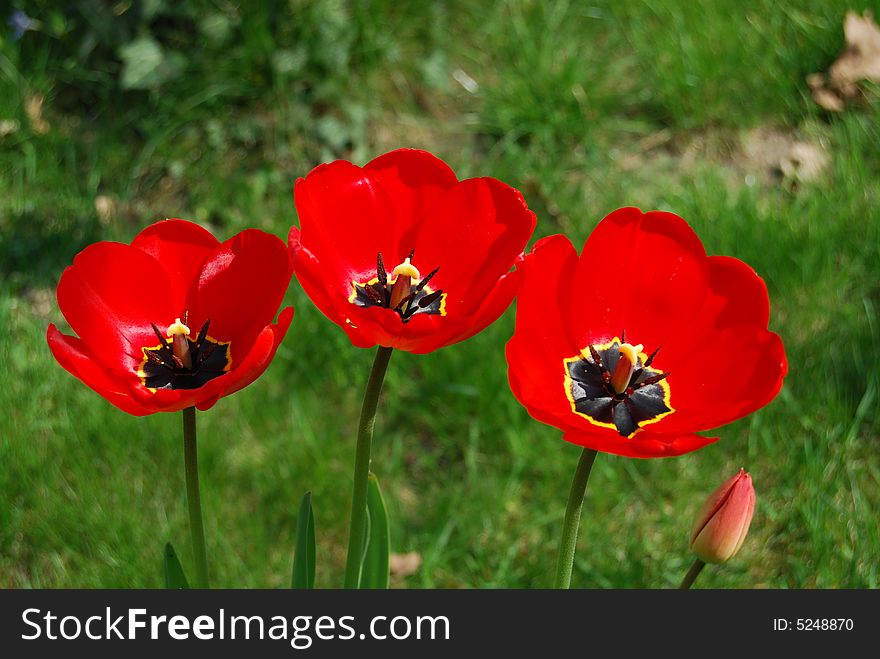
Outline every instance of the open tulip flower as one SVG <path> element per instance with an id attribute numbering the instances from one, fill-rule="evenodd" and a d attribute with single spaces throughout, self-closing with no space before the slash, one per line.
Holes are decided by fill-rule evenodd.
<path id="1" fill-rule="evenodd" d="M 343 160 L 321 165 L 296 183 L 294 193 L 300 226 L 291 228 L 289 242 L 295 274 L 307 294 L 326 316 L 344 329 L 355 346 L 367 348 L 377 345 L 423 354 L 470 337 L 489 325 L 507 308 L 519 288 L 521 272 L 510 269 L 518 262 L 535 226 L 535 218 L 518 191 L 492 178 L 478 178 L 460 181 L 445 163 L 425 151 L 403 149 L 384 154 L 361 168 Z"/>
<path id="2" fill-rule="evenodd" d="M 733 257 L 707 256 L 699 239 L 684 220 L 674 214 L 623 208 L 606 217 L 590 235 L 579 258 L 566 237 L 555 235 L 538 242 L 526 267 L 525 281 L 519 297 L 515 332 L 507 347 L 510 384 L 515 395 L 536 419 L 562 429 L 565 440 L 594 450 L 632 457 L 657 457 L 678 455 L 700 448 L 716 439 L 695 434 L 736 420 L 766 405 L 779 391 L 788 367 L 781 338 L 768 330 L 769 302 L 765 284 L 749 266 Z"/>
<path id="3" fill-rule="evenodd" d="M 62 275 L 56 292 L 62 313 L 79 338 L 63 334 L 51 324 L 46 337 L 55 359 L 67 370 L 124 412 L 137 415 L 195 407 L 204 410 L 212 407 L 220 397 L 234 393 L 254 381 L 269 365 L 292 320 L 293 307 L 283 309 L 276 324 L 272 323 L 290 280 L 291 269 L 284 243 L 276 237 L 251 228 L 222 243 L 197 224 L 181 220 L 164 220 L 145 228 L 130 245 L 101 241 L 84 249 Z"/>
<path id="4" fill-rule="evenodd" d="M 277 324 L 272 323 L 293 274 L 286 248 L 279 238 L 251 228 L 222 243 L 197 224 L 181 220 L 164 220 L 145 228 L 129 245 L 102 241 L 84 249 L 62 275 L 56 292 L 61 311 L 79 338 L 62 334 L 53 324 L 48 327 L 47 340 L 54 357 L 63 367 L 121 410 L 139 416 L 160 412 L 182 411 L 186 486 L 195 568 L 195 586 L 208 587 L 207 556 L 198 477 L 196 409 L 207 410 L 221 397 L 234 393 L 254 381 L 268 366 L 289 327 L 294 310 L 291 306 L 280 312 Z M 169 573 L 166 552 L 166 580 Z"/>
<path id="5" fill-rule="evenodd" d="M 374 418 L 384 376 L 393 349 L 423 354 L 471 337 L 496 320 L 509 305 L 521 285 L 522 270 L 512 268 L 523 261 L 523 251 L 537 220 L 518 191 L 493 178 L 477 178 L 459 181 L 450 168 L 435 156 L 421 150 L 401 149 L 387 153 L 360 167 L 341 160 L 318 166 L 295 184 L 294 195 L 300 226 L 290 228 L 289 245 L 295 275 L 309 297 L 328 318 L 343 328 L 354 345 L 363 348 L 379 345 L 364 395 L 355 458 L 353 497 L 345 587 L 359 587 L 365 532 L 367 486 Z"/>

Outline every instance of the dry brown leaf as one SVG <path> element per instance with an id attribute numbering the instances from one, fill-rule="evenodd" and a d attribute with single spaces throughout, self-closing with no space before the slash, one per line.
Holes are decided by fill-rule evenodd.
<path id="1" fill-rule="evenodd" d="M 863 16 L 850 10 L 845 17 L 844 30 L 847 48 L 830 68 L 827 77 L 817 73 L 807 77 L 807 83 L 811 89 L 813 98 L 818 105 L 827 110 L 835 112 L 842 112 L 846 102 L 858 99 L 862 95 L 858 83 L 862 81 L 880 82 L 880 30 L 871 13 L 867 11 Z"/>
<path id="2" fill-rule="evenodd" d="M 830 162 L 828 154 L 818 145 L 806 142 L 795 142 L 788 153 L 780 160 L 779 166 L 785 178 L 792 181 L 809 182 L 818 180 Z"/>
<path id="3" fill-rule="evenodd" d="M 777 129 L 758 127 L 750 130 L 741 137 L 741 144 L 742 162 L 746 170 L 771 170 L 778 169 L 780 161 L 788 155 L 795 140 L 792 134 Z"/>
<path id="4" fill-rule="evenodd" d="M 97 195 L 94 200 L 94 205 L 96 213 L 101 224 L 106 225 L 110 224 L 117 213 L 117 201 L 114 197 L 106 195 Z"/>
<path id="5" fill-rule="evenodd" d="M 45 288 L 25 289 L 23 296 L 24 299 L 29 305 L 32 311 L 38 316 L 43 319 L 51 319 L 53 311 L 55 308 L 55 294 L 51 289 Z"/>
<path id="6" fill-rule="evenodd" d="M 409 552 L 404 554 L 392 553 L 389 557 L 390 572 L 393 576 L 400 577 L 406 577 L 416 572 L 421 565 L 422 561 L 421 555 L 417 552 Z"/>
<path id="7" fill-rule="evenodd" d="M 0 121 L 0 138 L 1 138 L 14 133 L 20 128 L 19 121 L 12 119 L 5 119 Z"/>
<path id="8" fill-rule="evenodd" d="M 833 85 L 845 92 L 850 87 L 862 80 L 868 80 L 874 82 L 880 82 L 880 29 L 869 12 L 861 16 L 854 12 L 848 12 L 844 24 L 844 29 L 847 46 L 847 50 L 832 66 L 829 71 L 829 79 Z"/>
<path id="9" fill-rule="evenodd" d="M 812 97 L 817 104 L 824 109 L 833 112 L 842 112 L 845 108 L 845 102 L 837 93 L 823 87 L 812 89 Z"/>
<path id="10" fill-rule="evenodd" d="M 33 129 L 36 133 L 43 134 L 47 133 L 51 129 L 48 123 L 43 117 L 43 105 L 46 98 L 41 94 L 33 94 L 28 96 L 25 102 L 25 111 Z"/>
<path id="11" fill-rule="evenodd" d="M 804 183 L 818 180 L 830 163 L 830 157 L 823 147 L 819 144 L 798 139 L 794 134 L 770 128 L 757 128 L 749 131 L 741 139 L 739 162 L 744 169 L 752 172 L 757 171 L 772 175 L 781 174 L 786 181 Z"/>

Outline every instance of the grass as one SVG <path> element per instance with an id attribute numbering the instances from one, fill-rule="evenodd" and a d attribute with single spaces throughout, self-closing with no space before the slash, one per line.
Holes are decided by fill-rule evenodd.
<path id="1" fill-rule="evenodd" d="M 361 162 L 400 145 L 434 150 L 463 176 L 493 175 L 521 189 L 539 218 L 537 237 L 563 230 L 579 245 L 603 215 L 624 204 L 675 211 L 692 223 L 710 253 L 737 255 L 767 280 L 773 306 L 771 325 L 785 340 L 791 371 L 782 394 L 764 410 L 716 432 L 722 441 L 678 459 L 642 461 L 599 455 L 588 487 L 573 587 L 671 587 L 688 568 L 687 533 L 702 499 L 741 465 L 751 471 L 759 499 L 745 547 L 726 567 L 706 569 L 697 584 L 708 587 L 877 587 L 880 583 L 878 407 L 880 350 L 880 154 L 880 117 L 876 97 L 835 117 L 822 114 L 810 100 L 803 76 L 828 68 L 843 48 L 842 23 L 846 9 L 880 8 L 841 2 L 597 2 L 363 3 L 294 1 L 245 10 L 232 3 L 161 4 L 155 16 L 90 17 L 40 1 L 24 7 L 44 25 L 15 42 L 4 31 L 0 59 L 0 119 L 18 122 L 0 141 L 0 542 L 0 587 L 160 587 L 163 543 L 171 539 L 189 566 L 179 414 L 131 418 L 104 402 L 54 364 L 43 339 L 48 322 L 63 323 L 52 293 L 62 270 L 83 246 L 98 239 L 128 240 L 157 217 L 176 216 L 205 221 L 221 238 L 253 225 L 283 236 L 294 219 L 292 181 L 323 160 L 342 157 Z M 377 422 L 374 461 L 391 513 L 393 550 L 420 552 L 420 570 L 393 583 L 402 587 L 544 587 L 551 585 L 562 512 L 579 451 L 530 418 L 508 391 L 503 345 L 513 329 L 514 309 L 472 340 L 427 356 L 393 355 Z M 258 382 L 199 416 L 201 470 L 209 553 L 216 585 L 282 587 L 289 582 L 297 506 L 304 490 L 313 490 L 318 540 L 318 586 L 341 584 L 357 412 L 373 353 L 356 349 L 315 309 L 294 281 L 287 298 L 297 309 L 293 326 L 268 372 Z M 830 162 L 816 181 L 784 179 L 743 154 L 741 146 L 756 128 L 821 146 Z M 162 46 L 166 69 L 153 84 L 133 85 L 121 50 L 148 33 Z M 204 39 L 198 50 L 186 41 L 193 25 Z M 118 43 L 99 40 L 107 20 Z"/>

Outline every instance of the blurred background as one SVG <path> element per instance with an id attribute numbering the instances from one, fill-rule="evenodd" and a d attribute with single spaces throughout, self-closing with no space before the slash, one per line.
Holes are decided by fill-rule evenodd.
<path id="1" fill-rule="evenodd" d="M 573 581 L 575 587 L 665 587 L 676 586 L 692 560 L 686 547 L 692 519 L 707 494 L 742 466 L 752 472 L 758 503 L 750 534 L 737 558 L 700 576 L 702 587 L 877 587 L 880 581 L 878 368 L 880 364 L 880 132 L 877 82 L 880 39 L 868 19 L 849 24 L 857 44 L 844 59 L 846 12 L 878 11 L 880 4 L 863 0 L 524 1 L 125 1 L 13 2 L 0 6 L 0 587 L 162 587 L 162 547 L 171 539 L 190 571 L 179 414 L 131 418 L 98 397 L 54 363 L 43 338 L 50 321 L 67 331 L 53 295 L 60 273 L 82 247 L 103 238 L 128 242 L 145 226 L 166 216 L 198 220 L 223 239 L 251 225 L 284 237 L 295 220 L 292 183 L 322 161 L 345 157 L 360 164 L 398 146 L 426 148 L 444 159 L 460 176 L 492 175 L 521 190 L 539 219 L 536 237 L 563 231 L 579 246 L 603 215 L 622 205 L 675 211 L 693 224 L 709 253 L 735 255 L 752 265 L 768 284 L 773 308 L 771 327 L 785 339 L 791 370 L 781 395 L 765 409 L 717 432 L 720 442 L 681 458 L 644 461 L 599 455 L 589 487 Z M 391 512 L 396 587 L 546 587 L 551 584 L 560 524 L 579 448 L 562 442 L 559 432 L 530 419 L 508 390 L 503 346 L 513 329 L 514 309 L 469 341 L 423 357 L 397 353 L 391 361 L 377 424 L 373 458 Z M 341 585 L 357 414 L 373 351 L 358 350 L 313 307 L 294 280 L 287 298 L 297 308 L 293 326 L 264 378 L 199 417 L 203 500 L 214 585 L 230 587 L 283 587 L 289 583 L 297 505 L 305 490 L 314 491 L 320 587 Z"/>

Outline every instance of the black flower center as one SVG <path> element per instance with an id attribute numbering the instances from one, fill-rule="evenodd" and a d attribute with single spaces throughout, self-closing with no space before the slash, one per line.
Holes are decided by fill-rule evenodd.
<path id="1" fill-rule="evenodd" d="M 151 325 L 159 341 L 159 345 L 143 348 L 144 360 L 138 373 L 144 386 L 152 390 L 165 389 L 195 389 L 202 386 L 209 381 L 226 373 L 230 367 L 229 342 L 220 342 L 207 335 L 210 320 L 206 321 L 195 340 L 191 338 L 188 330 L 185 326 L 186 314 L 184 314 L 184 323 L 177 322 L 169 328 L 170 337 L 164 337 L 156 325 Z"/>
<path id="2" fill-rule="evenodd" d="M 417 269 L 411 263 L 414 253 L 414 249 L 405 260 L 392 271 L 391 275 L 387 274 L 381 251 L 377 257 L 376 277 L 364 282 L 352 281 L 353 291 L 348 301 L 360 307 L 372 307 L 376 306 L 394 310 L 405 323 L 417 314 L 445 315 L 445 302 L 446 294 L 441 290 L 434 290 L 428 286 L 428 282 L 437 274 L 439 266 L 423 278 Z"/>
<path id="3" fill-rule="evenodd" d="M 572 406 L 573 411 L 597 425 L 616 429 L 621 436 L 631 437 L 643 426 L 657 421 L 674 411 L 670 404 L 670 388 L 666 379 L 669 374 L 650 367 L 659 348 L 649 356 L 641 352 L 641 346 L 633 346 L 625 342 L 625 333 L 623 341 L 616 337 L 607 343 L 590 346 L 579 355 L 564 360 L 566 394 Z"/>

